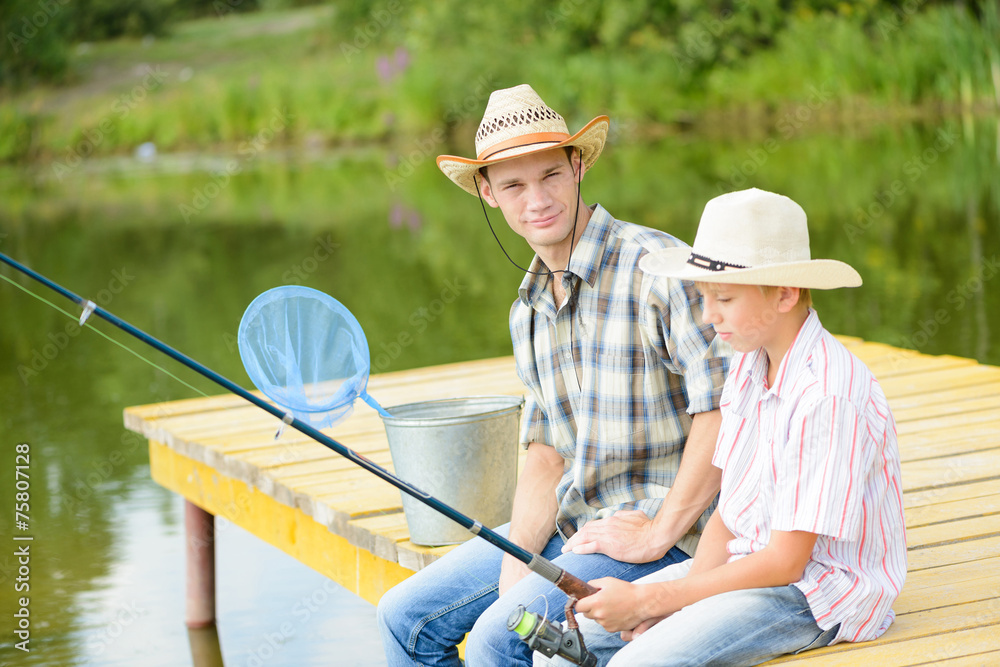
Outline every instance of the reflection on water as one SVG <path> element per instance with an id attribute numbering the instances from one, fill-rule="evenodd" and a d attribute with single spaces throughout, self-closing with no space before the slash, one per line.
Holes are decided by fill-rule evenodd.
<path id="1" fill-rule="evenodd" d="M 188 629 L 188 639 L 190 644 L 193 667 L 224 667 L 223 657 L 217 628 L 213 625 L 205 628 Z"/>
<path id="2" fill-rule="evenodd" d="M 495 246 L 474 199 L 457 190 L 426 160 L 400 183 L 387 181 L 395 158 L 388 152 L 370 150 L 313 160 L 259 161 L 222 185 L 210 172 L 152 164 L 82 168 L 63 180 L 36 173 L 0 172 L 0 249 L 247 387 L 234 338 L 242 312 L 256 295 L 278 284 L 301 283 L 330 293 L 350 308 L 366 330 L 374 369 L 391 370 L 510 353 L 506 316 L 520 277 Z M 0 645 L 0 660 L 27 665 L 182 665 L 205 653 L 232 665 L 383 665 L 372 608 L 346 592 L 330 593 L 324 578 L 231 525 L 218 531 L 219 636 L 187 632 L 183 624 L 184 581 L 181 503 L 150 481 L 145 441 L 121 428 L 122 407 L 194 396 L 195 392 L 95 335 L 67 329 L 68 318 L 2 282 L 0 289 L 0 525 L 11 534 L 14 444 L 29 443 L 31 454 L 31 654 Z M 864 275 L 865 287 L 815 296 L 824 324 L 833 331 L 939 354 L 949 352 L 1000 365 L 1000 311 L 995 284 L 1000 244 L 1000 159 L 995 121 L 970 125 L 945 120 L 936 126 L 909 125 L 723 142 L 692 138 L 653 145 L 612 143 L 583 184 L 584 199 L 601 202 L 616 216 L 667 230 L 690 243 L 705 201 L 721 191 L 755 186 L 791 195 L 809 212 L 814 254 L 849 261 Z M 219 389 L 100 322 L 100 328 L 209 395 Z M 0 554 L 0 598 L 4 610 L 14 608 L 13 564 Z M 519 263 L 530 255 L 493 212 L 494 227 Z M 309 611 L 305 604 L 316 591 L 325 591 L 324 603 Z M 2 272 L 36 291 L 41 290 L 3 268 Z"/>

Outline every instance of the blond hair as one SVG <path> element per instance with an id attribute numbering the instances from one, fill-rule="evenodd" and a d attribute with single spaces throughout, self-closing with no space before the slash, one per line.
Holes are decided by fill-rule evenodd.
<path id="1" fill-rule="evenodd" d="M 799 291 L 798 305 L 807 308 L 812 306 L 812 300 L 810 288 L 797 288 Z M 695 285 L 698 290 L 703 293 L 717 288 L 719 284 L 706 282 L 696 281 Z M 777 286 L 765 285 L 755 285 L 765 298 L 771 296 L 778 288 Z"/>

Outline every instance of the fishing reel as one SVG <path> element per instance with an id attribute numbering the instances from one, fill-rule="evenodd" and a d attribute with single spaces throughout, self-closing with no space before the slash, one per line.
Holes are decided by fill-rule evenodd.
<path id="1" fill-rule="evenodd" d="M 546 619 L 537 613 L 528 612 L 523 605 L 519 605 L 508 617 L 507 626 L 508 630 L 516 632 L 531 650 L 537 651 L 548 657 L 557 655 L 575 664 L 584 667 L 597 667 L 597 658 L 586 649 L 583 638 L 575 621 L 570 605 L 567 605 L 567 627 L 565 631 L 560 624 Z"/>

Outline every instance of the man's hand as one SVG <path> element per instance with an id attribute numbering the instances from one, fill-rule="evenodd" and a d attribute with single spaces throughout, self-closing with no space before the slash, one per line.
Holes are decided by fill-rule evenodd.
<path id="1" fill-rule="evenodd" d="M 532 571 L 521 561 L 505 553 L 502 561 L 501 572 L 499 580 L 499 595 L 503 595 L 513 586 L 526 576 Z"/>
<path id="2" fill-rule="evenodd" d="M 657 542 L 653 529 L 653 522 L 641 510 L 620 510 L 610 517 L 588 522 L 565 543 L 561 550 L 565 553 L 571 551 L 576 554 L 602 553 L 619 561 L 634 563 L 646 563 L 660 558 L 667 552 Z"/>

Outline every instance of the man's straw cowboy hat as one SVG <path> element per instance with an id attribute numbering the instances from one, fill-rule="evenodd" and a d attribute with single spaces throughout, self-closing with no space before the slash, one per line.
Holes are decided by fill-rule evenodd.
<path id="1" fill-rule="evenodd" d="M 438 156 L 437 163 L 442 172 L 463 189 L 473 195 L 478 195 L 475 175 L 482 167 L 536 152 L 572 145 L 581 150 L 583 162 L 588 169 L 595 163 L 604 146 L 610 123 L 608 116 L 599 116 L 591 121 L 575 134 L 570 135 L 564 119 L 547 105 L 529 85 L 523 84 L 516 87 L 494 91 L 491 95 L 482 121 L 476 135 L 476 159 L 447 155 Z"/>
<path id="2" fill-rule="evenodd" d="M 754 188 L 722 195 L 709 201 L 701 218 L 693 248 L 671 248 L 651 252 L 640 260 L 641 269 L 651 274 L 699 282 L 798 287 L 814 289 L 829 289 L 860 286 L 863 280 L 855 269 L 843 262 L 826 259 L 811 259 L 806 213 L 799 205 L 787 197 Z"/>

